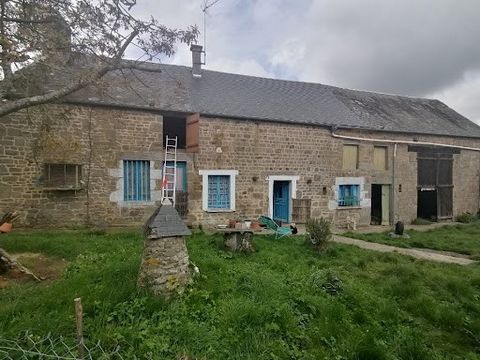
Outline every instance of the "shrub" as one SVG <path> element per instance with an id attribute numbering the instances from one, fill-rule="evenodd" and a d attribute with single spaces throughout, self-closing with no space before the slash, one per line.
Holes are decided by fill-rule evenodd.
<path id="1" fill-rule="evenodd" d="M 307 221 L 306 226 L 307 235 L 306 236 L 306 243 L 314 246 L 317 250 L 321 251 L 325 249 L 332 236 L 330 228 L 331 223 L 327 220 L 322 217 L 319 219 L 311 219 Z"/>
<path id="2" fill-rule="evenodd" d="M 477 218 L 475 215 L 474 215 L 468 212 L 466 212 L 459 215 L 455 218 L 456 221 L 462 223 L 470 223 L 478 219 Z"/>

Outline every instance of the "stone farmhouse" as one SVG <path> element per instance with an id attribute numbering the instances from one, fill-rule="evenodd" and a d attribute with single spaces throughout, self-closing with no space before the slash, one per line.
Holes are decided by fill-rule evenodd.
<path id="1" fill-rule="evenodd" d="M 201 69 L 201 46 L 192 45 L 192 67 L 148 63 L 143 70 L 116 71 L 108 74 L 99 86 L 83 89 L 57 103 L 23 110 L 5 117 L 0 121 L 0 202 L 2 211 L 13 209 L 22 213 L 21 224 L 25 226 L 81 226 L 87 223 L 105 223 L 113 225 L 131 225 L 141 223 L 152 214 L 161 197 L 165 136 L 178 136 L 177 167 L 177 207 L 189 224 L 211 226 L 233 219 L 250 219 L 267 214 L 282 222 L 304 222 L 307 218 L 328 217 L 341 227 L 351 218 L 361 224 L 390 224 L 398 220 L 409 222 L 418 217 L 438 220 L 449 219 L 465 212 L 475 213 L 479 210 L 480 127 L 439 101 L 345 89 L 313 83 L 279 80 L 217 72 Z"/>

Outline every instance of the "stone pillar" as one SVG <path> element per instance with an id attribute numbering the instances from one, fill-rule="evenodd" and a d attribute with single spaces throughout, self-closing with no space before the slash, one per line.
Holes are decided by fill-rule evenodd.
<path id="1" fill-rule="evenodd" d="M 145 233 L 144 248 L 138 281 L 139 286 L 150 288 L 154 294 L 166 297 L 169 297 L 184 288 L 190 280 L 189 259 L 184 235 L 191 235 L 190 231 L 184 224 L 173 206 L 169 205 L 163 205 L 150 217 L 145 226 Z"/>

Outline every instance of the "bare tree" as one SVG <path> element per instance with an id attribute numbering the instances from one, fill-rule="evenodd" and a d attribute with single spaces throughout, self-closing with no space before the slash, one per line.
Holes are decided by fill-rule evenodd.
<path id="1" fill-rule="evenodd" d="M 197 39 L 198 33 L 196 25 L 182 30 L 168 28 L 153 18 L 146 20 L 134 16 L 135 0 L 0 0 L 0 69 L 2 77 L 0 84 L 0 117 L 27 107 L 53 102 L 84 87 L 94 84 L 110 71 L 125 68 L 142 68 L 143 61 L 174 54 L 176 43 L 189 44 Z M 45 74 L 56 74 L 68 80 L 52 89 L 41 89 Z M 140 54 L 137 60 L 126 62 L 122 59 L 128 46 L 135 46 Z M 72 62 L 87 59 L 81 66 L 72 66 Z"/>

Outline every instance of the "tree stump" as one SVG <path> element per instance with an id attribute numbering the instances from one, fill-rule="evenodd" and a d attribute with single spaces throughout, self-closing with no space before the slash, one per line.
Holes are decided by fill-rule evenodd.
<path id="1" fill-rule="evenodd" d="M 224 247 L 226 250 L 249 253 L 250 252 L 254 252 L 254 248 L 252 244 L 253 231 L 249 230 L 244 230 L 226 229 L 220 232 L 223 232 L 224 242 Z"/>

